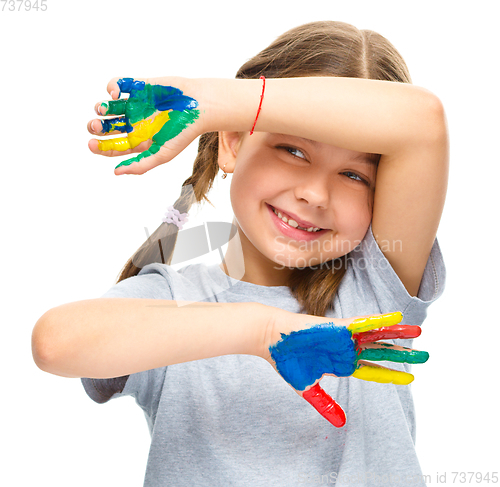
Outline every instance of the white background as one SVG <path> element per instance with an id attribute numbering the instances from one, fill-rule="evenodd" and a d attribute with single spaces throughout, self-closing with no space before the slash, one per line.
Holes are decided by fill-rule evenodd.
<path id="1" fill-rule="evenodd" d="M 115 176 L 113 170 L 118 160 L 95 156 L 88 149 L 87 121 L 94 117 L 93 104 L 107 98 L 106 84 L 114 76 L 149 77 L 164 75 L 233 78 L 239 66 L 288 29 L 313 20 L 338 20 L 381 33 L 395 45 L 408 64 L 414 84 L 427 88 L 441 98 L 447 114 L 451 145 L 451 168 L 448 197 L 438 236 L 447 267 L 447 290 L 431 308 L 416 347 L 430 352 L 429 363 L 414 367 L 416 379 L 412 385 L 417 411 L 417 448 L 423 472 L 436 484 L 436 476 L 445 472 L 451 486 L 454 471 L 499 471 L 496 340 L 498 323 L 497 245 L 499 158 L 497 145 L 500 129 L 498 30 L 495 2 L 325 1 L 306 2 L 253 0 L 243 2 L 101 1 L 70 2 L 47 0 L 47 12 L 0 11 L 1 76 L 0 81 L 0 119 L 2 192 L 2 313 L 2 443 L 4 447 L 0 477 L 1 485 L 64 486 L 142 485 L 150 440 L 145 418 L 131 396 L 99 405 L 86 396 L 79 379 L 67 379 L 40 371 L 32 360 L 30 335 L 38 318 L 49 309 L 64 303 L 100 297 L 114 283 L 124 263 L 145 239 L 144 227 L 155 230 L 169 205 L 177 199 L 182 182 L 190 175 L 197 144 L 193 144 L 173 161 L 142 176 Z M 205 221 L 232 221 L 229 193 L 230 178 L 218 179 L 209 197 L 215 206 L 192 207 L 189 227 Z M 205 259 L 219 262 L 217 251 Z"/>

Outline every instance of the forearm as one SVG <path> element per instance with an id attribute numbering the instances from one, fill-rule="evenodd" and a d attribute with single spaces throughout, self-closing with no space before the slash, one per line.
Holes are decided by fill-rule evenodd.
<path id="1" fill-rule="evenodd" d="M 294 135 L 356 151 L 390 155 L 396 153 L 409 144 L 429 136 L 439 119 L 435 114 L 440 101 L 430 91 L 410 84 L 376 80 L 336 77 L 311 77 L 307 78 L 267 79 L 263 103 L 256 127 L 258 131 Z M 206 94 L 210 100 L 210 131 L 222 130 L 229 131 L 249 131 L 255 118 L 262 88 L 262 80 L 248 80 L 207 79 L 198 81 L 208 86 Z"/>
<path id="2" fill-rule="evenodd" d="M 43 315 L 35 326 L 32 337 L 33 354 L 39 368 L 50 373 L 70 377 L 108 378 L 121 376 L 168 365 L 229 354 L 249 354 L 260 355 L 267 326 L 276 309 L 257 303 L 191 303 L 179 306 L 186 302 L 151 299 L 103 298 L 70 303 L 54 308 Z"/>

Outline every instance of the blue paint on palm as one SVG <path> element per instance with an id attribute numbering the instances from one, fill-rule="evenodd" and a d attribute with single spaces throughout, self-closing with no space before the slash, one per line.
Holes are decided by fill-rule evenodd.
<path id="1" fill-rule="evenodd" d="M 194 109 L 198 106 L 198 102 L 194 99 L 188 96 L 184 95 L 182 91 L 177 88 L 171 86 L 157 85 L 151 85 L 141 81 L 136 81 L 132 78 L 123 78 L 117 81 L 121 93 L 131 93 L 127 103 L 127 111 L 126 113 L 132 124 L 151 115 L 156 111 L 174 110 L 181 112 Z"/>
<path id="2" fill-rule="evenodd" d="M 277 369 L 284 379 L 296 389 L 300 391 L 311 385 L 325 373 L 329 373 L 341 377 L 350 376 L 356 370 L 357 354 L 351 332 L 346 327 L 326 324 L 315 326 L 305 330 L 292 332 L 288 335 L 281 333 L 281 340 L 269 347 L 270 352 Z"/>

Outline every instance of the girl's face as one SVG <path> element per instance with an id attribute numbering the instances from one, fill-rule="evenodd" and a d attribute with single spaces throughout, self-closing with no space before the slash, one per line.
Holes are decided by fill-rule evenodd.
<path id="1" fill-rule="evenodd" d="M 241 136 L 234 146 L 234 162 L 230 196 L 244 256 L 245 280 L 263 285 L 284 285 L 292 267 L 312 267 L 346 254 L 352 250 L 360 243 L 367 231 L 372 217 L 371 205 L 376 175 L 376 165 L 370 161 L 368 154 L 344 149 L 298 137 L 279 134 L 256 132 L 251 136 L 247 133 Z M 324 229 L 316 233 L 293 228 L 274 214 L 273 207 L 288 218 L 292 217 L 300 227 L 311 227 Z"/>

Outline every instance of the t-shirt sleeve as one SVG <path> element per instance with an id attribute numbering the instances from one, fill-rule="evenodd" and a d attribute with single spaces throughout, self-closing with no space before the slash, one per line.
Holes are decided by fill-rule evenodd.
<path id="1" fill-rule="evenodd" d="M 125 396 L 133 396 L 138 404 L 150 417 L 161 394 L 167 367 L 152 369 L 114 378 L 80 378 L 86 394 L 94 401 L 100 404 L 105 403 L 112 399 Z M 166 266 L 160 266 L 153 264 L 142 269 L 139 275 L 128 278 L 112 286 L 101 298 L 131 298 L 154 299 L 174 299 Z"/>
<path id="2" fill-rule="evenodd" d="M 441 251 L 437 239 L 434 242 L 426 265 L 417 296 L 411 296 L 406 289 L 382 251 L 374 237 L 371 226 L 360 246 L 351 253 L 350 258 L 353 271 L 356 276 L 355 280 L 359 285 L 360 294 L 372 292 L 374 296 L 366 296 L 368 302 L 377 302 L 380 313 L 399 311 L 403 313 L 403 323 L 408 324 L 420 325 L 425 320 L 429 306 L 442 295 L 445 285 L 446 271 Z M 371 310 L 365 314 L 372 314 Z"/>

